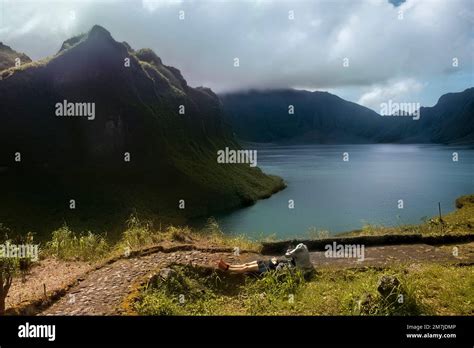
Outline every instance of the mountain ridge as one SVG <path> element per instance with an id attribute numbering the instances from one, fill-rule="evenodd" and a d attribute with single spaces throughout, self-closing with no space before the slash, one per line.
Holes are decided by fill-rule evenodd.
<path id="1" fill-rule="evenodd" d="M 226 119 L 234 129 L 238 137 L 246 141 L 257 142 L 314 143 L 404 143 L 411 142 L 434 143 L 444 143 L 473 142 L 474 136 L 474 88 L 470 87 L 462 92 L 443 95 L 433 107 L 420 107 L 420 120 L 415 121 L 410 117 L 382 116 L 370 109 L 327 92 L 298 90 L 293 89 L 253 90 L 219 94 L 225 110 Z M 294 114 L 290 116 L 288 109 L 291 104 L 294 108 Z"/>
<path id="2" fill-rule="evenodd" d="M 0 42 L 0 71 L 13 67 L 17 66 L 17 58 L 18 60 L 18 64 L 23 64 L 32 62 L 31 58 L 24 53 L 20 53 L 14 50 L 10 47 L 6 45 L 2 42 Z"/>

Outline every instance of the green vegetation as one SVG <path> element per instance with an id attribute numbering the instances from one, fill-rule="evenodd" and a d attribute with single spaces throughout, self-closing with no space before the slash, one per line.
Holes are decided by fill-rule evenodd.
<path id="1" fill-rule="evenodd" d="M 315 226 L 311 227 L 307 230 L 307 234 L 310 239 L 324 239 L 329 238 L 330 234 L 329 231 L 325 230 L 318 230 Z"/>
<path id="2" fill-rule="evenodd" d="M 170 274 L 164 282 L 161 277 L 155 277 L 138 301 L 135 306 L 138 313 L 145 315 L 216 315 L 239 314 L 247 308 L 250 314 L 259 314 L 264 307 L 267 311 L 271 305 L 279 305 L 281 298 L 288 298 L 288 294 L 295 294 L 303 281 L 303 277 L 299 272 L 292 273 L 288 271 L 279 273 L 274 272 L 268 273 L 265 277 L 259 278 L 253 276 L 233 275 L 206 268 L 191 266 L 175 266 L 170 270 Z"/>
<path id="3" fill-rule="evenodd" d="M 258 242 L 249 240 L 245 235 L 232 235 L 232 236 L 224 234 L 215 218 L 212 217 L 208 219 L 206 227 L 200 231 L 196 236 L 196 238 L 203 240 L 212 245 L 218 245 L 232 248 L 237 247 L 243 250 L 247 250 L 257 252 L 259 252 L 261 248 L 261 244 Z"/>
<path id="4" fill-rule="evenodd" d="M 258 243 L 250 241 L 243 236 L 225 236 L 214 218 L 210 218 L 207 224 L 202 230 L 196 231 L 186 226 L 179 227 L 171 226 L 164 228 L 155 229 L 151 221 L 138 218 L 136 214 L 132 214 L 127 221 L 127 228 L 123 233 L 121 239 L 114 243 L 108 242 L 105 236 L 94 234 L 89 231 L 85 233 L 76 233 L 66 224 L 52 233 L 51 240 L 46 243 L 41 255 L 50 256 L 62 260 L 93 261 L 98 261 L 113 256 L 122 255 L 125 250 L 133 251 L 147 248 L 162 243 L 191 244 L 204 247 L 222 247 L 233 248 L 237 247 L 241 250 L 246 250 L 258 252 L 262 246 Z"/>
<path id="5" fill-rule="evenodd" d="M 249 250 L 258 252 L 262 246 L 259 243 L 250 241 L 244 236 L 228 236 L 223 233 L 217 222 L 214 218 L 209 218 L 205 227 L 201 230 L 193 230 L 187 226 L 169 226 L 165 228 L 154 229 L 151 221 L 143 220 L 132 214 L 127 222 L 128 228 L 122 235 L 121 239 L 115 246 L 115 251 L 121 252 L 126 248 L 130 248 L 130 250 L 137 250 L 141 249 L 165 242 L 172 242 L 182 244 L 192 244 L 205 247 L 209 246 L 234 248 L 237 247 L 242 250 Z"/>
<path id="6" fill-rule="evenodd" d="M 268 273 L 261 277 L 245 277 L 187 266 L 175 266 L 172 274 L 165 280 L 159 277 L 143 291 L 136 301 L 135 308 L 138 314 L 145 315 L 474 315 L 474 271 L 472 267 L 443 266 L 432 264 L 419 264 L 406 267 L 402 266 L 385 270 L 368 269 L 352 270 L 321 270 L 312 280 L 305 282 L 300 273 Z M 396 276 L 400 283 L 388 296 L 384 297 L 376 290 L 382 276 Z"/>
<path id="7" fill-rule="evenodd" d="M 88 261 L 100 259 L 108 254 L 109 246 L 104 237 L 94 234 L 90 232 L 78 235 L 70 230 L 68 226 L 64 225 L 63 227 L 53 232 L 51 241 L 46 244 L 45 253 L 62 260 L 75 260 Z"/>
<path id="8" fill-rule="evenodd" d="M 122 233 L 122 238 L 118 244 L 118 248 L 122 248 L 139 249 L 145 246 L 154 244 L 160 241 L 161 239 L 158 233 L 152 230 L 152 224 L 148 221 L 141 221 L 137 216 L 132 214 L 127 221 L 127 230 Z"/>
<path id="9" fill-rule="evenodd" d="M 340 234 L 340 236 L 349 236 L 400 234 L 442 235 L 447 234 L 465 234 L 474 232 L 474 195 L 467 195 L 459 197 L 456 201 L 456 210 L 448 214 L 444 215 L 441 219 L 438 217 L 427 219 L 422 223 L 417 225 L 402 225 L 393 227 L 389 227 L 367 224 L 361 230 Z"/>
<path id="10" fill-rule="evenodd" d="M 312 280 L 305 282 L 296 274 L 282 274 L 269 273 L 261 277 L 250 277 L 232 276 L 216 272 L 206 274 L 195 268 L 175 267 L 178 277 L 165 282 L 161 281 L 151 285 L 141 293 L 135 304 L 135 309 L 139 314 L 150 315 L 403 315 L 474 315 L 474 268 L 433 264 L 424 264 L 400 265 L 382 270 L 377 269 L 337 270 L 323 269 Z M 429 220 L 420 225 L 392 227 L 387 227 L 368 225 L 362 231 L 349 233 L 349 235 L 371 235 L 420 233 L 426 235 L 451 234 L 461 234 L 471 232 L 474 225 L 474 195 L 460 197 L 456 202 L 457 210 L 443 217 L 441 221 L 435 218 Z M 394 276 L 400 282 L 386 298 L 377 289 L 382 276 Z M 326 238 L 327 232 L 311 229 L 307 233 L 316 238 Z M 207 231 L 219 237 L 219 228 L 211 220 Z M 179 300 L 179 294 L 192 294 L 182 304 Z"/>
<path id="11" fill-rule="evenodd" d="M 234 275 L 208 268 L 175 265 L 171 267 L 170 275 L 164 277 L 157 275 L 127 306 L 144 315 L 474 315 L 474 268 L 470 266 L 441 265 L 428 263 L 401 264 L 384 268 L 333 269 L 327 268 L 318 270 L 313 278 L 305 280 L 301 273 L 288 271 L 267 273 L 263 276 L 249 275 Z M 189 244 L 204 248 L 215 247 L 239 248 L 259 252 L 262 244 L 248 240 L 243 236 L 225 236 L 213 217 L 202 230 L 196 231 L 186 227 L 170 226 L 155 228 L 152 222 L 132 214 L 127 221 L 127 228 L 117 242 L 112 244 L 103 236 L 88 233 L 75 233 L 66 225 L 53 232 L 51 240 L 46 245 L 42 255 L 64 260 L 97 261 L 113 256 L 123 255 L 123 249 L 138 250 L 160 244 L 168 245 Z M 433 218 L 417 228 L 422 233 L 432 235 L 438 234 L 437 228 L 442 225 L 444 233 L 464 233 L 472 231 L 474 211 L 474 195 L 460 197 L 456 202 L 458 210 L 443 217 L 442 222 Z M 31 260 L 15 261 L 0 259 L 3 287 L 7 291 L 12 277 L 20 274 L 31 265 Z M 361 232 L 372 235 L 387 233 L 407 233 L 407 227 L 388 228 L 369 226 Z M 383 295 L 379 288 L 383 277 L 393 277 L 397 282 L 388 294 Z M 326 238 L 327 232 L 314 229 L 307 232 L 317 238 Z M 33 238 L 31 233 L 24 238 Z"/>

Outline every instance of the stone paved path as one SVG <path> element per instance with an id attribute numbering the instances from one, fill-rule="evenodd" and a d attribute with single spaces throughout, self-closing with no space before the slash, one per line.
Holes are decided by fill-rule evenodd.
<path id="1" fill-rule="evenodd" d="M 236 256 L 231 253 L 213 253 L 198 251 L 179 251 L 170 253 L 159 252 L 145 256 L 127 259 L 121 259 L 91 273 L 69 290 L 67 294 L 39 315 L 116 315 L 121 314 L 120 304 L 133 288 L 134 284 L 152 271 L 162 268 L 174 263 L 194 264 L 204 266 L 215 265 L 220 258 L 233 263 L 241 263 L 260 258 L 257 254 L 246 253 Z"/>
<path id="2" fill-rule="evenodd" d="M 174 263 L 194 264 L 206 266 L 213 265 L 221 258 L 232 263 L 241 263 L 262 258 L 260 254 L 246 253 L 236 256 L 231 253 L 215 252 L 191 251 L 176 251 L 171 253 L 159 252 L 144 256 L 126 259 L 120 259 L 88 274 L 75 286 L 70 289 L 67 294 L 38 315 L 116 315 L 123 314 L 121 307 L 122 301 L 134 288 L 138 282 L 154 271 Z M 372 266 L 388 266 L 392 264 L 425 262 L 448 263 L 461 263 L 474 264 L 474 242 L 458 246 L 459 257 L 453 256 L 453 246 L 436 247 L 421 244 L 417 245 L 401 245 L 365 248 L 365 261 L 358 261 L 354 259 L 332 259 L 324 257 L 324 252 L 311 252 L 311 260 L 316 267 L 327 267 L 346 268 Z"/>

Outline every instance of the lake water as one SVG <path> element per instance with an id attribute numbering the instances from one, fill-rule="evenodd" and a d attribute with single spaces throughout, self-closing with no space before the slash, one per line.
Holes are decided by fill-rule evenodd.
<path id="1" fill-rule="evenodd" d="M 264 172 L 278 175 L 286 181 L 288 188 L 265 200 L 258 201 L 255 205 L 216 217 L 224 232 L 231 234 L 243 234 L 252 238 L 259 238 L 273 234 L 280 239 L 308 236 L 308 229 L 327 230 L 331 234 L 360 228 L 365 224 L 392 225 L 418 223 L 424 218 L 438 215 L 438 202 L 441 202 L 442 214 L 455 210 L 455 199 L 463 194 L 474 193 L 474 148 L 430 145 L 395 145 L 378 144 L 374 145 L 316 145 L 294 146 L 260 145 L 251 149 L 258 149 L 258 165 Z M 458 152 L 458 162 L 453 161 L 453 152 Z M 346 151 L 349 156 L 349 161 L 343 161 L 343 155 Z M 294 209 L 289 209 L 289 200 L 294 200 Z M 403 209 L 398 208 L 399 200 L 403 200 Z"/>

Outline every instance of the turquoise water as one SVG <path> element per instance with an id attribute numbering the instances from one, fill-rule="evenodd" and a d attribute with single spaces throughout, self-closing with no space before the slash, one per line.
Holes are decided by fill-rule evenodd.
<path id="1" fill-rule="evenodd" d="M 395 145 L 377 144 L 375 145 L 327 145 L 281 146 L 272 145 L 246 146 L 258 150 L 258 166 L 267 173 L 275 174 L 283 178 L 289 187 L 268 199 L 259 201 L 255 205 L 216 217 L 224 232 L 231 234 L 243 234 L 253 238 L 259 238 L 273 234 L 278 238 L 284 238 L 308 236 L 308 229 L 326 230 L 331 234 L 360 228 L 365 224 L 397 225 L 421 222 L 424 217 L 430 217 L 438 214 L 438 202 L 441 202 L 442 214 L 455 210 L 454 201 L 458 196 L 474 192 L 474 148 L 430 145 Z M 343 161 L 343 155 L 346 151 L 349 155 L 349 161 Z M 458 162 L 453 161 L 453 152 L 458 152 Z M 289 209 L 289 200 L 294 200 L 294 209 Z M 403 209 L 398 208 L 399 200 L 403 200 Z"/>

